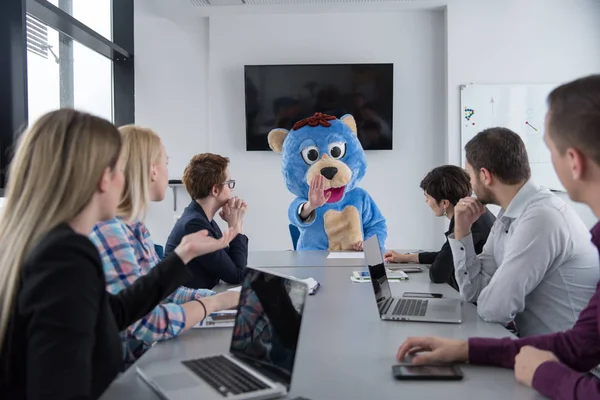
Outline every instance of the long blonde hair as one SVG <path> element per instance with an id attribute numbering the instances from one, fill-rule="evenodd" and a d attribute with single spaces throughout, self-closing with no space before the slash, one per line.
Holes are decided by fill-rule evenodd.
<path id="1" fill-rule="evenodd" d="M 119 158 L 121 147 L 121 138 L 115 126 L 104 119 L 70 109 L 62 109 L 44 114 L 21 137 L 13 160 L 10 166 L 5 205 L 0 215 L 0 349 L 3 343 L 17 291 L 21 269 L 31 251 L 47 233 L 59 225 L 72 219 L 81 213 L 90 202 L 98 188 L 98 184 L 106 168 L 114 168 Z"/>
<path id="2" fill-rule="evenodd" d="M 151 129 L 134 125 L 126 125 L 119 128 L 123 142 L 123 146 L 122 155 L 125 162 L 125 186 L 120 204 L 118 210 L 118 215 L 128 220 L 143 220 L 146 209 L 150 201 L 150 191 L 151 163 L 160 161 L 162 145 L 160 137 Z"/>

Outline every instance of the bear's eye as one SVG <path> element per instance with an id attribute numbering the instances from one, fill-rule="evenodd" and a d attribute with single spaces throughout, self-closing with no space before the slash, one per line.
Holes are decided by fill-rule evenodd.
<path id="1" fill-rule="evenodd" d="M 302 157 L 306 164 L 310 165 L 315 163 L 318 160 L 319 156 L 319 152 L 317 147 L 315 146 L 308 146 L 301 151 Z"/>
<path id="2" fill-rule="evenodd" d="M 342 142 L 333 142 L 335 143 L 330 143 L 328 146 L 328 150 L 331 157 L 335 159 L 339 159 L 343 157 L 345 155 L 346 151 L 346 143 Z"/>

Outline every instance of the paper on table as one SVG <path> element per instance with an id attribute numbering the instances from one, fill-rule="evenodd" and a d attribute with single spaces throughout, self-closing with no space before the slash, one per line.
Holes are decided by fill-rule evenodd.
<path id="1" fill-rule="evenodd" d="M 195 328 L 205 328 L 228 327 L 233 327 L 234 325 L 237 310 L 224 310 L 210 314 L 207 318 L 206 318 L 198 324 L 193 327 Z"/>
<path id="2" fill-rule="evenodd" d="M 355 252 L 330 252 L 327 258 L 332 259 L 336 258 L 341 259 L 360 259 L 364 258 L 364 254 L 363 252 L 359 252 L 353 251 Z"/>
<path id="3" fill-rule="evenodd" d="M 370 277 L 368 272 L 358 271 L 353 271 L 353 272 L 351 277 L 353 281 L 358 282 L 358 281 L 363 282 L 370 282 Z M 404 280 L 409 279 L 408 275 L 402 271 L 395 271 L 386 273 L 388 281 L 399 280 Z"/>
<path id="4" fill-rule="evenodd" d="M 234 287 L 227 289 L 227 291 L 231 291 L 240 292 L 241 290 L 241 286 L 236 286 L 238 287 Z"/>
<path id="5" fill-rule="evenodd" d="M 309 295 L 313 295 L 317 290 L 320 285 L 320 283 L 313 278 L 311 277 L 303 279 L 295 278 L 295 277 L 293 278 L 298 279 L 304 282 L 308 285 L 309 289 Z"/>

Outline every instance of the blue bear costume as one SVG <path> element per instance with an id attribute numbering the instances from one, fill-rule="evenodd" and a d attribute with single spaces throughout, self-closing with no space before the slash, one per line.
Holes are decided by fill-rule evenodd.
<path id="1" fill-rule="evenodd" d="M 290 132 L 284 129 L 273 129 L 268 136 L 269 145 L 273 151 L 282 154 L 282 170 L 285 183 L 289 191 L 298 197 L 290 205 L 288 213 L 290 222 L 299 228 L 300 234 L 297 246 L 297 250 L 330 250 L 335 251 L 352 250 L 355 244 L 376 235 L 383 251 L 387 233 L 386 221 L 374 201 L 365 190 L 356 186 L 364 176 L 366 171 L 366 160 L 364 151 L 357 137 L 356 123 L 352 115 L 346 115 L 339 119 L 329 115 L 317 113 L 313 116 L 297 122 Z M 317 208 L 304 220 L 300 216 L 301 209 L 308 200 L 310 182 L 317 173 L 325 177 L 325 194 L 330 197 L 325 204 Z"/>

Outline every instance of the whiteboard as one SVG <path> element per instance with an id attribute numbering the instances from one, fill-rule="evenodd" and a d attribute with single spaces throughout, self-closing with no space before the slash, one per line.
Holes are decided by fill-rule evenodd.
<path id="1" fill-rule="evenodd" d="M 469 140 L 482 130 L 492 127 L 503 127 L 508 128 L 520 135 L 526 146 L 533 180 L 538 184 L 552 190 L 565 191 L 552 166 L 550 153 L 543 140 L 545 115 L 547 110 L 547 96 L 557 85 L 548 84 L 528 85 L 474 84 L 461 86 L 461 107 L 460 112 L 462 165 L 465 166 L 465 154 L 464 147 Z"/>

